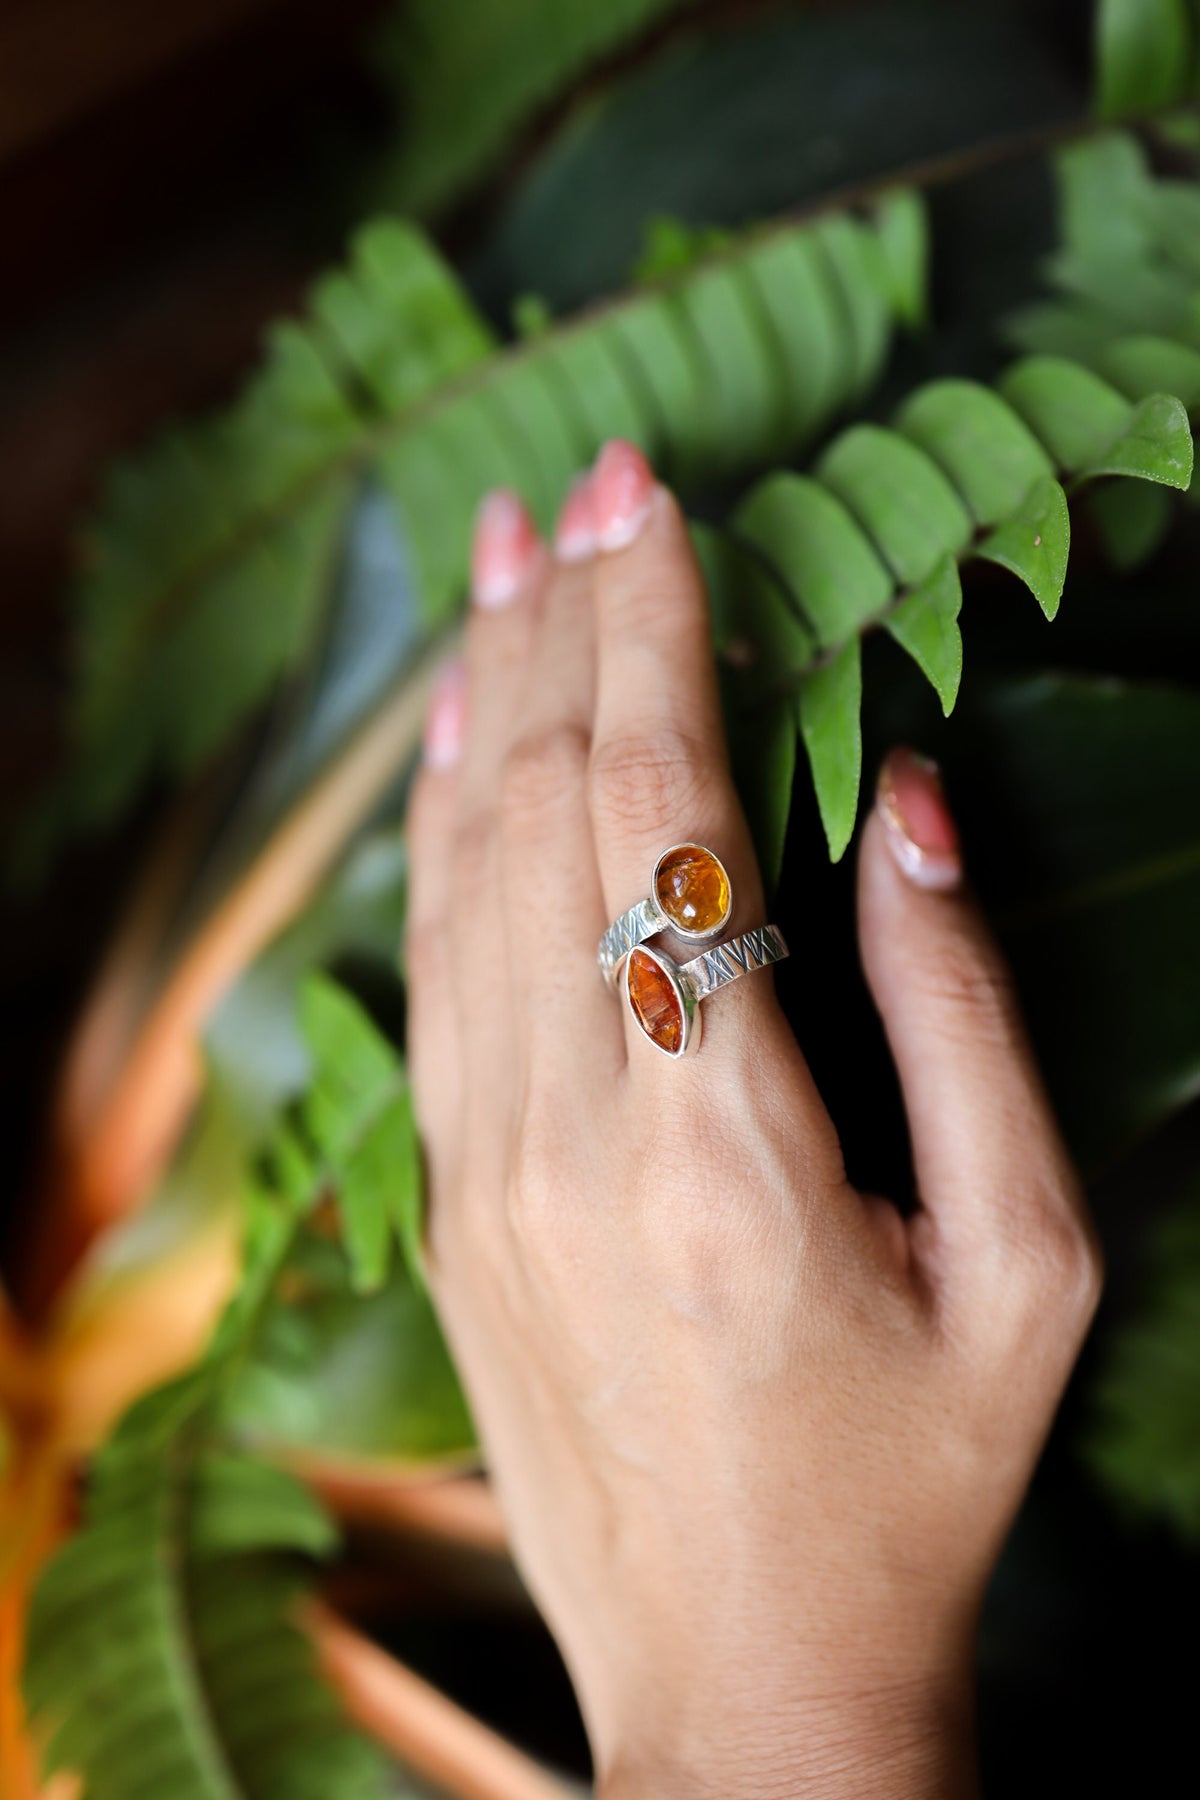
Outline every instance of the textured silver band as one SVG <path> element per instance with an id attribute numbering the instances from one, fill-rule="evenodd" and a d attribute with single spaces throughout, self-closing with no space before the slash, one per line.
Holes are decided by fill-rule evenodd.
<path id="1" fill-rule="evenodd" d="M 782 934 L 776 926 L 768 924 L 754 929 L 705 951 L 678 968 L 679 979 L 697 1002 L 740 977 L 784 960 L 790 954 Z"/>
<path id="2" fill-rule="evenodd" d="M 615 983 L 622 961 L 631 950 L 669 927 L 669 923 L 662 914 L 652 898 L 646 898 L 627 910 L 606 930 L 599 942 L 597 959 L 607 982 L 611 985 Z"/>

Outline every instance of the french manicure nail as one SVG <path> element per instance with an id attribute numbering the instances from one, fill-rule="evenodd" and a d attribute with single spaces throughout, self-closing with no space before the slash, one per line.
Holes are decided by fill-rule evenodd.
<path id="1" fill-rule="evenodd" d="M 655 489 L 654 475 L 643 453 L 632 443 L 617 438 L 604 445 L 594 466 L 592 488 L 592 517 L 597 544 L 604 550 L 617 550 L 634 541 L 649 516 Z"/>
<path id="2" fill-rule="evenodd" d="M 514 598 L 531 566 L 538 544 L 537 530 L 519 496 L 507 489 L 495 489 L 484 498 L 477 513 L 472 552 L 472 593 L 476 605 L 490 611 L 505 606 Z"/>
<path id="3" fill-rule="evenodd" d="M 880 772 L 876 801 L 891 853 L 904 875 L 918 887 L 944 892 L 957 886 L 963 876 L 958 832 L 947 805 L 937 764 L 905 747 L 889 753 Z"/>
<path id="4" fill-rule="evenodd" d="M 592 479 L 589 473 L 578 477 L 570 488 L 558 518 L 555 533 L 555 551 L 560 560 L 568 563 L 582 561 L 593 555 L 596 549 L 596 534 L 593 518 Z"/>
<path id="5" fill-rule="evenodd" d="M 435 683 L 426 719 L 424 733 L 424 761 L 429 768 L 440 772 L 454 767 L 461 759 L 466 727 L 467 689 L 465 665 L 457 659 L 447 663 L 440 672 Z"/>

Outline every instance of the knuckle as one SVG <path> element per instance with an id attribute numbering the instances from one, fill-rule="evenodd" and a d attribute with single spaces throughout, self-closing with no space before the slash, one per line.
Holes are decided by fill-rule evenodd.
<path id="1" fill-rule="evenodd" d="M 1067 1319 L 1086 1326 L 1094 1314 L 1103 1285 L 1103 1259 L 1099 1241 L 1084 1209 L 1078 1184 L 1072 1176 L 1050 1178 L 1024 1200 L 1014 1216 L 1021 1221 L 1011 1232 L 1009 1262 L 1022 1303 L 1020 1310 L 1027 1321 L 1056 1329 Z"/>
<path id="2" fill-rule="evenodd" d="M 567 723 L 562 723 L 531 734 L 516 743 L 507 756 L 501 778 L 501 801 L 507 825 L 520 828 L 542 817 L 555 802 L 578 788 L 585 776 L 590 748 L 588 734 L 580 727 Z"/>
<path id="3" fill-rule="evenodd" d="M 1079 1216 L 1061 1206 L 1052 1218 L 1043 1219 L 1037 1238 L 1037 1259 L 1041 1275 L 1040 1283 L 1059 1311 L 1089 1321 L 1098 1304 L 1103 1282 L 1102 1254 L 1095 1234 Z"/>
<path id="4" fill-rule="evenodd" d="M 711 752 L 699 739 L 680 728 L 665 726 L 642 732 L 631 732 L 608 739 L 593 751 L 589 775 L 593 809 L 611 824 L 658 828 L 677 824 L 682 816 L 710 812 L 715 794 Z"/>

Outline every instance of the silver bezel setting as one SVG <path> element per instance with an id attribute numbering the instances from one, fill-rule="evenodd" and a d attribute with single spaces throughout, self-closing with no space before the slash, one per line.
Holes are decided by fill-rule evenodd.
<path id="1" fill-rule="evenodd" d="M 625 959 L 622 977 L 622 987 L 625 1000 L 642 1036 L 657 1051 L 675 1060 L 698 1049 L 702 1030 L 702 1016 L 696 996 L 677 963 L 665 953 L 646 944 L 635 946 L 635 950 L 651 959 L 667 977 L 680 1008 L 683 1022 L 680 1048 L 672 1050 L 656 1041 L 641 1022 L 629 990 L 629 975 L 632 964 L 632 951 Z"/>
<path id="2" fill-rule="evenodd" d="M 652 908 L 662 922 L 661 929 L 670 932 L 686 943 L 699 945 L 713 941 L 727 928 L 733 912 L 733 892 L 732 883 L 723 862 L 710 847 L 695 840 L 684 840 L 665 849 L 656 862 L 651 880 L 650 901 Z M 658 897 L 659 874 L 665 861 L 679 851 L 692 849 L 701 851 L 715 862 L 721 871 L 729 898 L 724 913 L 715 925 L 702 931 L 690 930 L 669 917 L 665 912 Z"/>

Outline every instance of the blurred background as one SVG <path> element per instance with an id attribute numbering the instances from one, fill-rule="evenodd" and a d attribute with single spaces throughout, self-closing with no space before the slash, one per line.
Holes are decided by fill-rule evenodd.
<path id="1" fill-rule="evenodd" d="M 1059 227 L 1051 151 L 1092 106 L 1095 10 L 1086 0 L 828 0 L 628 6 L 556 75 L 537 72 L 538 6 L 455 6 L 444 44 L 427 25 L 437 8 L 377 0 L 6 0 L 0 11 L 0 209 L 6 244 L 0 311 L 0 804 L 15 840 L 36 793 L 67 761 L 78 636 L 67 593 L 90 553 L 83 526 L 113 460 L 177 420 L 227 404 L 258 360 L 267 324 L 299 311 L 315 273 L 337 260 L 362 218 L 402 212 L 424 221 L 497 331 L 528 331 L 673 263 L 678 226 L 716 231 L 866 193 L 881 176 L 929 174 L 931 324 L 900 343 L 859 411 L 885 418 L 914 383 L 948 371 L 989 379 L 1013 354 L 998 323 L 1042 297 Z M 1195 1665 L 1187 1628 L 1200 1599 L 1200 1238 L 1171 1224 L 1200 1177 L 1200 1053 L 1189 1021 L 1200 955 L 1182 928 L 1155 939 L 1154 914 L 1082 966 L 1065 1035 L 1062 990 L 1044 990 L 1035 956 L 1021 974 L 1084 1145 L 1111 1266 L 1105 1309 L 993 1593 L 984 1635 L 981 1716 L 990 1797 L 1162 1791 L 1193 1778 Z M 0 917 L 0 1093 L 9 1151 L 0 1238 L 5 1287 L 37 1302 L 30 1258 L 56 1074 L 90 980 L 173 800 L 159 781 L 101 830 L 70 838 L 38 884 L 9 886 Z M 350 1502 L 350 1547 L 330 1590 L 373 1637 L 505 1734 L 580 1781 L 587 1776 L 583 1740 L 558 1660 L 493 1546 L 402 1546 Z M 1195 513 L 1184 504 L 1140 558 L 1109 559 L 1104 521 L 1081 521 L 1063 616 L 1049 632 L 1031 600 L 1009 611 L 998 570 L 979 568 L 967 597 L 967 655 L 1001 676 L 1033 670 L 1171 683 L 1192 704 L 1200 674 Z M 811 793 L 798 781 L 783 864 L 805 944 L 821 946 L 797 1023 L 866 1184 L 905 1193 L 908 1168 L 893 1083 L 854 967 L 847 864 L 829 867 Z M 1011 743 L 985 709 L 955 721 L 948 760 L 975 779 L 966 832 L 985 897 L 1010 902 L 995 825 L 1052 839 L 1077 795 L 1103 818 L 1107 782 L 1132 817 L 1145 814 L 1124 738 L 1070 723 L 1068 707 Z M 1087 1038 L 1107 1029 L 1102 984 L 1133 941 L 1149 948 L 1128 979 L 1146 1005 L 1119 1018 L 1125 1042 L 1179 1044 L 1173 1061 L 1125 1142 L 1089 1138 Z M 1168 1384 L 1162 1444 L 1125 1443 L 1139 1477 L 1106 1485 L 1080 1447 L 1096 1430 L 1098 1387 L 1127 1328 L 1151 1343 L 1144 1380 Z M 1188 711 L 1178 739 L 1146 740 L 1146 804 L 1192 815 L 1170 854 L 1196 869 L 1200 746 Z M 895 730 L 938 733 L 942 721 L 883 651 L 867 653 L 881 696 L 866 725 L 868 763 Z M 490 145 L 456 122 L 481 118 L 505 58 L 530 58 L 531 81 Z M 1036 756 L 1060 731 L 1070 770 L 1042 818 L 1027 817 L 1008 783 L 1039 780 Z M 1172 1335 L 1160 1355 L 1150 1300 L 1185 1263 L 1198 1279 L 1163 1302 Z M 722 518 L 736 484 L 710 478 L 688 497 L 703 518 Z M 1194 147 L 1180 130 L 1159 165 L 1189 175 Z M 403 1009 L 376 989 L 374 1011 L 391 1025 Z"/>

